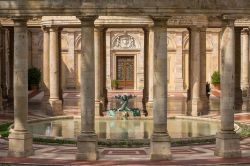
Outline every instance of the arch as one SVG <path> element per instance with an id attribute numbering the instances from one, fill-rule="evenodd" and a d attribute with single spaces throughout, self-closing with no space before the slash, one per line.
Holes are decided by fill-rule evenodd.
<path id="1" fill-rule="evenodd" d="M 75 49 L 77 50 L 81 50 L 81 33 L 80 33 L 76 36 L 75 41 Z"/>
<path id="2" fill-rule="evenodd" d="M 183 50 L 189 50 L 189 35 L 187 34 L 185 34 L 183 41 Z"/>
<path id="3" fill-rule="evenodd" d="M 167 49 L 171 51 L 175 51 L 176 49 L 176 44 L 173 36 L 171 35 L 167 35 Z"/>

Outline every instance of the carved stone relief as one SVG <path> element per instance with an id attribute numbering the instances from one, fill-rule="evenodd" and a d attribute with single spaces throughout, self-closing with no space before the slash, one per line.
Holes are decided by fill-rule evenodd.
<path id="1" fill-rule="evenodd" d="M 112 48 L 115 49 L 130 49 L 137 48 L 136 46 L 136 42 L 135 38 L 127 34 L 123 35 L 120 35 L 115 38 L 112 43 Z"/>

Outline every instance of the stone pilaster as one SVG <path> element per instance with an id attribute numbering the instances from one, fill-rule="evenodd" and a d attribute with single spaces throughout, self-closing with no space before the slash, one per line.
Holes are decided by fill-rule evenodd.
<path id="1" fill-rule="evenodd" d="M 242 51 L 241 56 L 242 60 L 241 73 L 241 81 L 242 97 L 243 101 L 242 110 L 246 111 L 248 110 L 248 106 L 249 90 L 249 30 L 248 28 L 244 28 L 241 32 L 242 46 Z"/>
<path id="2" fill-rule="evenodd" d="M 201 115 L 204 110 L 208 107 L 206 95 L 206 43 L 206 39 L 204 39 L 206 34 L 205 29 L 200 28 L 195 26 L 194 26 L 189 29 L 190 31 L 190 51 L 189 76 L 189 95 L 190 97 L 188 103 L 188 114 L 192 114 L 190 115 L 195 116 Z"/>
<path id="3" fill-rule="evenodd" d="M 153 27 L 150 27 L 148 31 L 148 38 L 147 51 L 148 55 L 147 62 L 147 78 L 148 82 L 147 86 L 148 98 L 146 105 L 146 109 L 148 114 L 148 116 L 153 116 L 153 99 L 154 99 L 153 95 L 154 87 L 153 83 L 154 69 L 154 32 Z"/>
<path id="4" fill-rule="evenodd" d="M 224 29 L 223 27 L 223 32 L 221 40 L 221 90 L 220 103 L 221 127 L 220 131 L 216 135 L 216 144 L 215 155 L 226 158 L 239 157 L 241 156 L 239 136 L 235 133 L 234 128 L 234 102 L 235 98 L 234 94 L 235 86 L 235 39 L 234 20 L 226 20 Z"/>
<path id="5" fill-rule="evenodd" d="M 162 160 L 171 159 L 172 157 L 170 148 L 171 144 L 170 142 L 170 138 L 167 131 L 167 28 L 166 24 L 167 20 L 167 17 L 153 17 L 154 25 L 153 29 L 154 33 L 153 41 L 154 39 L 153 52 L 154 57 L 153 88 L 154 101 L 153 106 L 153 133 L 151 137 L 151 160 Z"/>
<path id="6" fill-rule="evenodd" d="M 103 69 L 101 68 L 102 48 L 103 50 L 101 43 L 103 42 L 101 42 L 103 34 L 103 28 L 101 27 L 96 27 L 94 31 L 94 41 L 95 45 L 94 49 L 95 59 L 95 116 L 99 116 L 102 115 L 103 109 L 103 104 L 101 98 L 102 96 L 100 95 L 104 93 L 100 92 L 104 90 L 101 87 L 103 82 L 101 81 L 101 77 L 104 77 L 101 73 Z"/>
<path id="7" fill-rule="evenodd" d="M 60 63 L 59 50 L 59 41 L 58 34 L 59 28 L 57 27 L 50 27 L 50 32 L 49 39 L 50 39 L 49 43 L 50 48 L 49 49 L 50 56 L 49 57 L 49 64 L 50 75 L 49 73 L 50 79 L 49 77 L 50 85 L 49 83 L 50 91 L 50 95 L 49 102 L 47 110 L 47 114 L 54 116 L 63 114 L 62 103 L 60 91 L 60 68 L 59 61 Z"/>
<path id="8" fill-rule="evenodd" d="M 243 103 L 242 98 L 241 81 L 241 32 L 242 28 L 235 28 L 235 94 L 235 112 L 241 112 L 242 110 L 242 105 Z"/>
<path id="9" fill-rule="evenodd" d="M 42 28 L 43 32 L 43 88 L 44 92 L 43 105 L 45 110 L 46 110 L 49 103 L 50 94 L 49 89 L 50 81 L 50 65 L 49 60 L 50 56 L 49 55 L 50 51 L 49 50 L 50 45 L 49 44 L 49 28 L 45 27 Z"/>
<path id="10" fill-rule="evenodd" d="M 32 139 L 32 134 L 28 132 L 27 120 L 28 114 L 28 45 L 27 22 L 27 18 L 15 18 L 14 21 L 14 129 L 11 130 L 9 137 L 9 146 L 8 155 L 15 157 L 23 157 L 28 156 L 33 154 Z"/>
<path id="11" fill-rule="evenodd" d="M 183 39 L 182 32 L 176 32 L 176 47 L 175 64 L 175 73 L 174 77 L 175 81 L 174 84 L 175 82 L 175 91 L 178 92 L 184 92 L 184 87 L 183 70 Z"/>
<path id="12" fill-rule="evenodd" d="M 94 128 L 95 120 L 95 85 L 95 70 L 95 65 L 94 38 L 94 22 L 97 17 L 95 16 L 88 16 L 84 17 L 80 17 L 81 22 L 82 38 L 81 47 L 82 51 L 81 58 L 81 80 L 80 97 L 81 121 L 81 132 L 77 139 L 77 149 L 76 160 L 95 160 L 98 158 L 97 145 L 97 136 L 95 132 L 95 126 Z"/>

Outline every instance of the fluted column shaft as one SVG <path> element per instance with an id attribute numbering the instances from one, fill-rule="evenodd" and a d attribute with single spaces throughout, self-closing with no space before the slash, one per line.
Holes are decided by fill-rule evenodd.
<path id="1" fill-rule="evenodd" d="M 97 137 L 95 133 L 95 103 L 95 59 L 94 44 L 95 46 L 94 39 L 94 22 L 96 18 L 95 16 L 87 16 L 85 17 L 80 17 L 81 23 L 81 30 L 82 36 L 81 47 L 82 51 L 81 58 L 81 69 L 80 73 L 81 77 L 80 97 L 81 121 L 81 133 L 77 140 L 78 141 L 77 146 L 78 150 L 76 155 L 76 159 L 81 160 L 85 159 L 86 160 L 97 160 Z"/>
<path id="2" fill-rule="evenodd" d="M 9 136 L 9 155 L 17 157 L 28 156 L 33 154 L 32 141 L 32 135 L 27 131 L 28 127 L 27 125 L 28 111 L 28 41 L 27 22 L 27 18 L 15 18 L 14 21 L 14 128 L 11 132 Z"/>
<path id="3" fill-rule="evenodd" d="M 221 130 L 217 133 L 216 138 L 216 144 L 215 155 L 228 158 L 233 157 L 239 157 L 241 154 L 239 143 L 239 136 L 235 133 L 234 128 L 234 115 L 235 85 L 235 39 L 234 20 L 226 20 L 221 40 L 221 87 L 220 104 L 221 126 Z"/>
<path id="4" fill-rule="evenodd" d="M 154 84 L 153 91 L 154 96 L 153 111 L 153 133 L 151 139 L 151 160 L 171 159 L 170 142 L 169 136 L 167 130 L 167 31 L 166 27 L 167 17 L 154 17 L 154 28 L 153 26 L 154 34 L 154 49 L 153 47 L 154 55 L 154 69 L 153 76 L 154 76 L 153 80 Z"/>

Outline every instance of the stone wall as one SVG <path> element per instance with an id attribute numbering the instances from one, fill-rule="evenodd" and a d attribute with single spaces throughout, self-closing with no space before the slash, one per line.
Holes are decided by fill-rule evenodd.
<path id="1" fill-rule="evenodd" d="M 142 90 L 144 87 L 144 33 L 143 29 L 137 28 L 109 28 L 106 33 L 106 62 L 107 66 L 106 71 L 106 79 L 107 89 L 111 89 L 111 80 L 116 78 L 116 72 L 115 57 L 120 54 L 125 54 L 136 56 L 135 69 L 135 90 Z M 189 44 L 189 34 L 187 28 L 168 28 L 168 86 L 170 92 L 185 92 L 188 87 L 188 66 Z M 61 56 L 62 86 L 64 90 L 71 89 L 79 89 L 80 81 L 80 76 L 79 72 L 80 68 L 79 61 L 81 46 L 81 37 L 79 28 L 63 28 L 61 35 Z M 221 30 L 220 28 L 209 28 L 207 31 L 207 81 L 210 82 L 210 78 L 214 70 L 219 70 L 219 51 L 220 45 L 219 38 Z M 39 28 L 29 28 L 29 67 L 34 66 L 42 68 L 42 34 L 42 30 Z M 127 47 L 115 47 L 111 45 L 117 36 L 128 35 L 135 39 L 135 47 L 131 48 Z"/>

